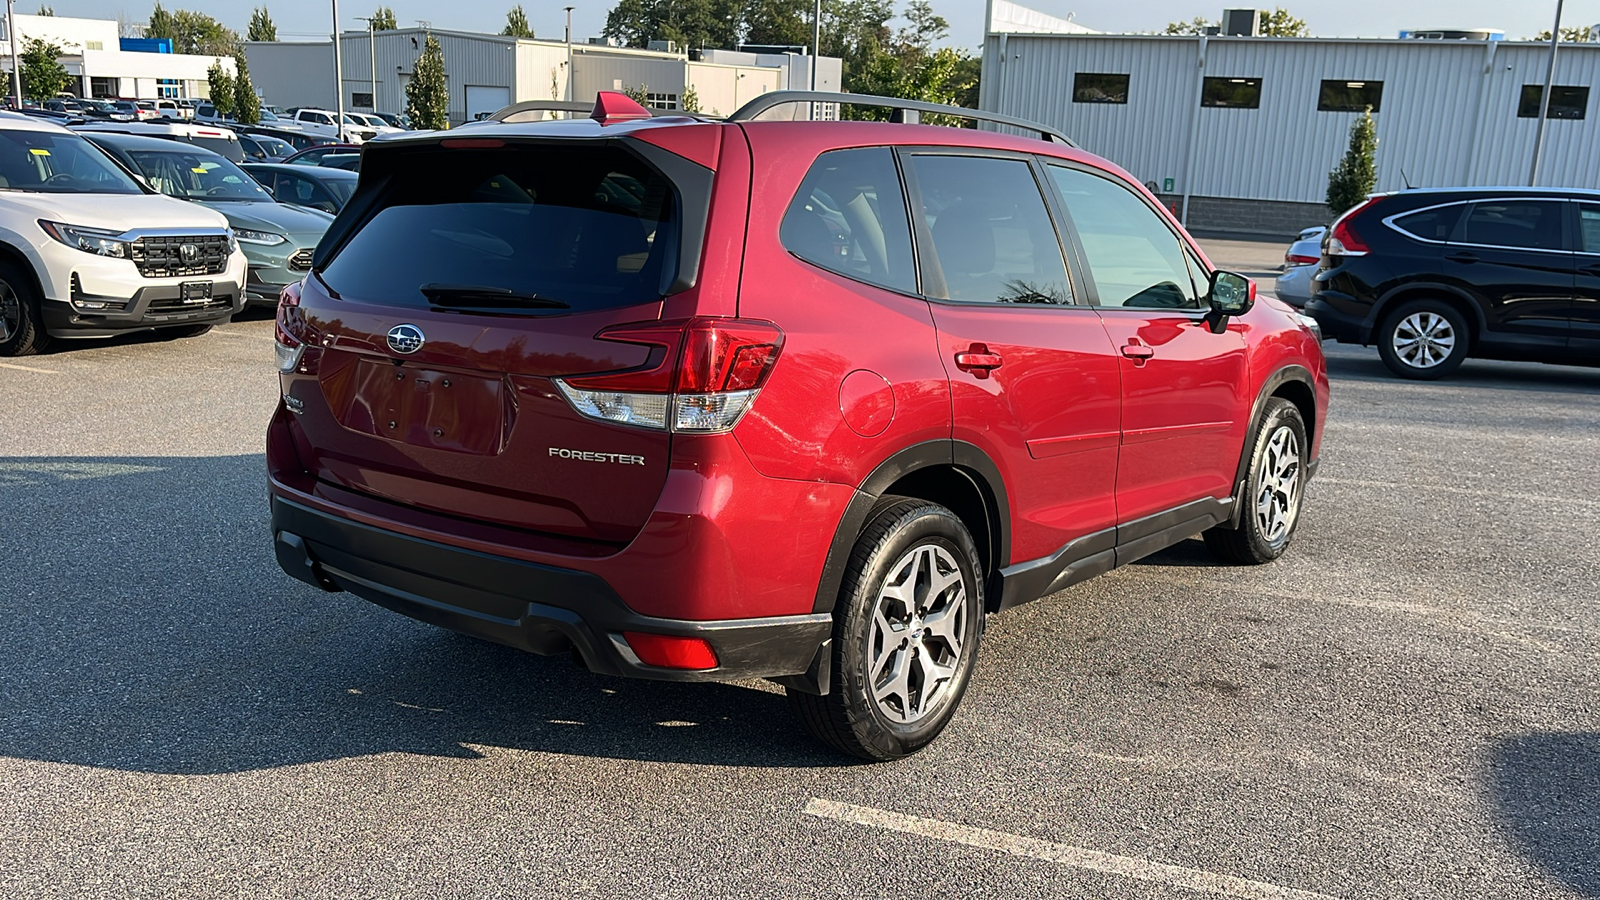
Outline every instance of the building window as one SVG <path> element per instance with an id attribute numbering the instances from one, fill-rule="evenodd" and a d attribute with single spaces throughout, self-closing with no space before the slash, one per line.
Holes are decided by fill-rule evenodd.
<path id="1" fill-rule="evenodd" d="M 1073 95 L 1073 103 L 1096 103 L 1127 104 L 1128 98 L 1130 76 L 1126 74 L 1075 73 Z"/>
<path id="2" fill-rule="evenodd" d="M 1257 109 L 1260 105 L 1262 79 L 1257 78 L 1207 77 L 1203 81 L 1201 106 L 1208 107 Z"/>
<path id="3" fill-rule="evenodd" d="M 1370 107 L 1372 112 L 1380 112 L 1383 87 L 1382 81 L 1360 81 L 1322 80 L 1318 105 L 1318 111 L 1353 112 L 1362 112 Z"/>
<path id="4" fill-rule="evenodd" d="M 373 101 L 373 94 L 369 92 L 353 92 L 351 95 L 351 106 L 358 107 L 375 108 Z"/>
<path id="5" fill-rule="evenodd" d="M 678 94 L 659 93 L 646 93 L 646 106 L 664 109 L 678 109 Z"/>
<path id="6" fill-rule="evenodd" d="M 85 42 L 84 46 L 86 50 L 103 50 L 104 46 L 102 41 L 89 40 Z"/>
<path id="7" fill-rule="evenodd" d="M 174 99 L 181 96 L 181 81 L 173 79 L 157 79 L 157 98 L 162 99 Z"/>
<path id="8" fill-rule="evenodd" d="M 108 98 L 118 96 L 120 79 L 112 77 L 90 77 L 90 93 L 93 98 Z"/>
<path id="9" fill-rule="evenodd" d="M 1547 112 L 1548 118 L 1580 120 L 1585 118 L 1589 92 L 1589 86 L 1565 86 L 1557 85 L 1552 87 L 1551 97 Z M 1518 116 L 1522 118 L 1537 118 L 1542 97 L 1543 86 L 1538 84 L 1526 84 L 1522 86 L 1518 111 Z"/>

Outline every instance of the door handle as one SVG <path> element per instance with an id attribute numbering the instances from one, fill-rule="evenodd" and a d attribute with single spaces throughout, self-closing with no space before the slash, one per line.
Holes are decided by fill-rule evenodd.
<path id="1" fill-rule="evenodd" d="M 1155 356 L 1155 350 L 1137 338 L 1130 338 L 1128 343 L 1120 348 L 1122 355 L 1133 360 L 1136 366 L 1143 366 L 1145 362 Z"/>
<path id="2" fill-rule="evenodd" d="M 957 367 L 962 370 L 970 372 L 978 378 L 987 378 L 992 370 L 1000 367 L 1004 361 L 1001 356 L 990 351 L 986 344 L 978 343 L 973 343 L 968 350 L 956 353 L 954 358 Z"/>
<path id="3" fill-rule="evenodd" d="M 1466 264 L 1471 264 L 1481 260 L 1476 254 L 1469 252 L 1462 251 L 1448 254 L 1445 255 L 1445 259 L 1455 262 Z"/>

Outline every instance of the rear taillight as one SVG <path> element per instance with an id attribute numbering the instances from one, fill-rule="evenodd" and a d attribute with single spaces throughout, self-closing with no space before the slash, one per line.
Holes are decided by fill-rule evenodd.
<path id="1" fill-rule="evenodd" d="M 603 330 L 597 339 L 639 344 L 654 348 L 644 368 L 614 374 L 556 379 L 557 386 L 576 411 L 591 419 L 673 432 L 705 434 L 726 432 L 733 428 L 753 402 L 777 360 L 783 344 L 783 332 L 770 322 L 739 319 L 698 318 L 685 321 L 622 326 Z"/>
<path id="2" fill-rule="evenodd" d="M 1370 248 L 1351 226 L 1352 219 L 1382 200 L 1380 195 L 1368 199 L 1345 213 L 1334 222 L 1323 244 L 1324 254 L 1330 256 L 1347 256 L 1352 257 L 1368 255 Z"/>
<path id="3" fill-rule="evenodd" d="M 1320 262 L 1320 257 L 1289 253 L 1286 253 L 1284 259 L 1286 265 L 1291 266 L 1298 266 L 1314 264 Z"/>
<path id="4" fill-rule="evenodd" d="M 300 337 L 302 322 L 300 310 L 300 283 L 295 283 L 287 286 L 280 292 L 274 327 L 275 350 L 278 371 L 283 374 L 293 371 L 299 363 L 305 349 L 304 341 Z"/>

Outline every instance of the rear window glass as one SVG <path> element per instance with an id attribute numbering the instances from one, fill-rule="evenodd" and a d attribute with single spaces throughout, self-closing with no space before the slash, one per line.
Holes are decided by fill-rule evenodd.
<path id="1" fill-rule="evenodd" d="M 1416 212 L 1394 219 L 1394 224 L 1403 231 L 1423 240 L 1443 242 L 1449 240 L 1465 208 L 1464 203 Z"/>
<path id="2" fill-rule="evenodd" d="M 191 143 L 202 148 L 212 151 L 235 163 L 243 161 L 244 157 L 242 147 L 238 141 L 215 137 L 195 136 L 187 139 Z"/>
<path id="3" fill-rule="evenodd" d="M 557 312 L 603 309 L 656 301 L 678 252 L 676 194 L 665 177 L 622 149 L 519 148 L 492 150 L 430 150 L 407 153 L 373 213 L 321 271 L 323 280 L 344 298 L 401 306 L 429 306 L 424 286 L 506 292 L 562 304 L 563 308 L 517 307 L 506 311 Z"/>
<path id="4" fill-rule="evenodd" d="M 916 291 L 909 222 L 892 153 L 887 147 L 832 151 L 821 155 L 811 168 L 783 220 L 779 236 L 784 247 L 799 258 L 854 279 L 910 294 Z"/>

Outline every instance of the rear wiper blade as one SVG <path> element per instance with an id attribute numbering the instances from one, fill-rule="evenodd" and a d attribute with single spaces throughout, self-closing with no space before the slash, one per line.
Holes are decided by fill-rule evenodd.
<path id="1" fill-rule="evenodd" d="M 420 286 L 419 290 L 435 306 L 469 306 L 474 307 L 497 306 L 570 309 L 569 303 L 555 299 L 493 286 L 462 284 L 428 283 Z"/>

